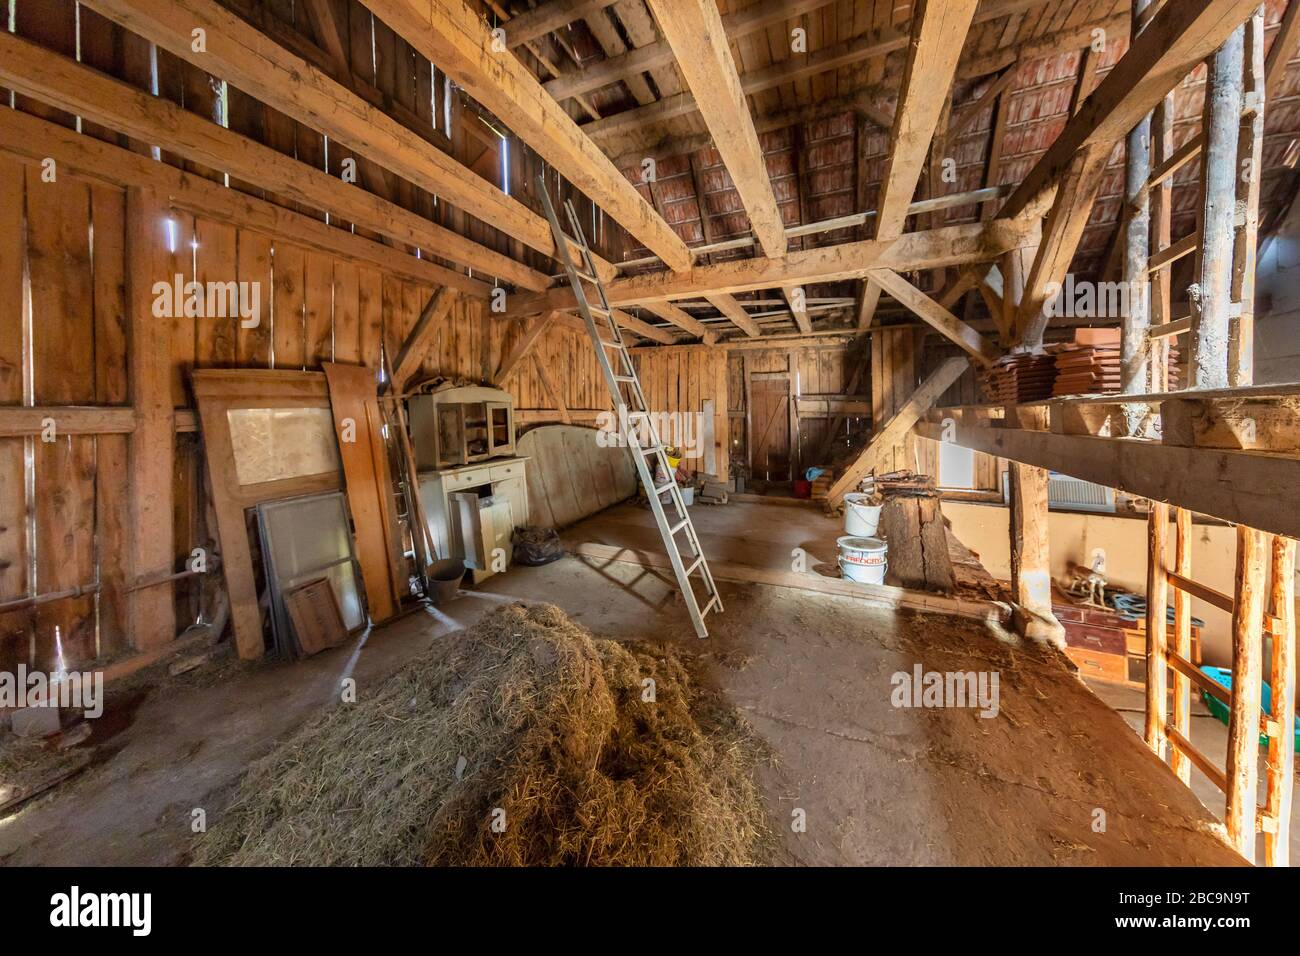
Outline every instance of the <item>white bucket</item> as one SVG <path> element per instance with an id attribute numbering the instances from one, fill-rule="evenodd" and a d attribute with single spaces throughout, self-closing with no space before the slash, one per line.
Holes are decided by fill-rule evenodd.
<path id="1" fill-rule="evenodd" d="M 847 535 L 866 538 L 874 537 L 877 532 L 883 506 L 870 504 L 871 498 L 868 494 L 852 493 L 844 496 L 845 510 L 845 519 L 844 530 Z"/>
<path id="2" fill-rule="evenodd" d="M 843 576 L 847 579 L 862 583 L 883 584 L 887 569 L 887 544 L 876 537 L 847 535 L 837 539 L 839 551 L 839 566 Z"/>

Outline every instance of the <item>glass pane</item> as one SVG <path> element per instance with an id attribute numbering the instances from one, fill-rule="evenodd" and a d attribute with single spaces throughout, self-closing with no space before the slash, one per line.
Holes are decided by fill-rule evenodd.
<path id="1" fill-rule="evenodd" d="M 365 623 L 351 555 L 351 537 L 342 494 L 330 494 L 263 503 L 259 508 L 264 525 L 263 530 L 280 595 L 297 585 L 323 575 L 329 579 L 339 600 L 345 623 L 350 630 Z"/>
<path id="2" fill-rule="evenodd" d="M 241 485 L 338 472 L 340 468 L 332 412 L 327 408 L 250 408 L 229 410 L 227 414 L 235 460 L 237 481 Z"/>

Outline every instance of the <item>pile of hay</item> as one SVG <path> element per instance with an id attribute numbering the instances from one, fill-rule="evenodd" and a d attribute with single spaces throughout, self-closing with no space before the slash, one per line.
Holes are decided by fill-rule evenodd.
<path id="1" fill-rule="evenodd" d="M 251 768 L 237 790 L 232 805 L 196 843 L 196 864 L 263 865 L 747 865 L 764 861 L 769 844 L 766 817 L 751 772 L 760 755 L 756 740 L 740 716 L 692 679 L 677 653 L 665 648 L 646 650 L 594 639 L 556 607 L 512 605 L 497 609 L 476 626 L 448 638 L 370 694 L 360 687 L 358 703 L 339 705 Z M 644 702 L 646 678 L 653 680 L 654 702 Z"/>

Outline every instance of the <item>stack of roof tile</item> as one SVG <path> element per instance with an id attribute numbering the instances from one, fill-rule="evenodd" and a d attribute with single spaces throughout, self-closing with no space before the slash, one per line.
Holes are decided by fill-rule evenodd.
<path id="1" fill-rule="evenodd" d="M 1077 329 L 1074 343 L 1062 347 L 1055 356 L 1057 374 L 1052 393 L 1054 397 L 1119 393 L 1121 387 L 1120 329 Z M 1178 369 L 1178 349 L 1170 347 L 1170 388 L 1177 388 Z"/>
<path id="2" fill-rule="evenodd" d="M 1043 353 L 1020 353 L 1004 356 L 988 369 L 981 373 L 981 386 L 988 402 L 996 404 L 1009 404 L 1038 401 L 1051 397 L 1057 373 L 1054 356 L 1050 350 Z"/>

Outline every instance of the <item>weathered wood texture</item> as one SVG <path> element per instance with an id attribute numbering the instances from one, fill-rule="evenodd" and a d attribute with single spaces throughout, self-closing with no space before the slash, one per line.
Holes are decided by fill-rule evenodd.
<path id="1" fill-rule="evenodd" d="M 638 481 L 629 449 L 600 443 L 596 429 L 574 425 L 544 425 L 530 430 L 518 441 L 517 453 L 530 458 L 526 469 L 529 498 L 529 523 L 536 526 L 562 528 L 636 494 Z"/>
<path id="2" fill-rule="evenodd" d="M 899 495 L 888 497 L 882 509 L 880 529 L 889 544 L 886 584 L 906 588 L 952 594 L 956 585 L 939 497 L 911 497 Z"/>
<path id="3" fill-rule="evenodd" d="M 1237 554 L 1234 610 L 1232 620 L 1232 696 L 1228 735 L 1226 774 L 1228 784 L 1225 820 L 1229 843 L 1249 862 L 1254 862 L 1256 841 L 1259 743 L 1263 649 L 1262 628 L 1265 613 L 1267 564 L 1264 533 L 1240 524 L 1237 530 Z"/>

